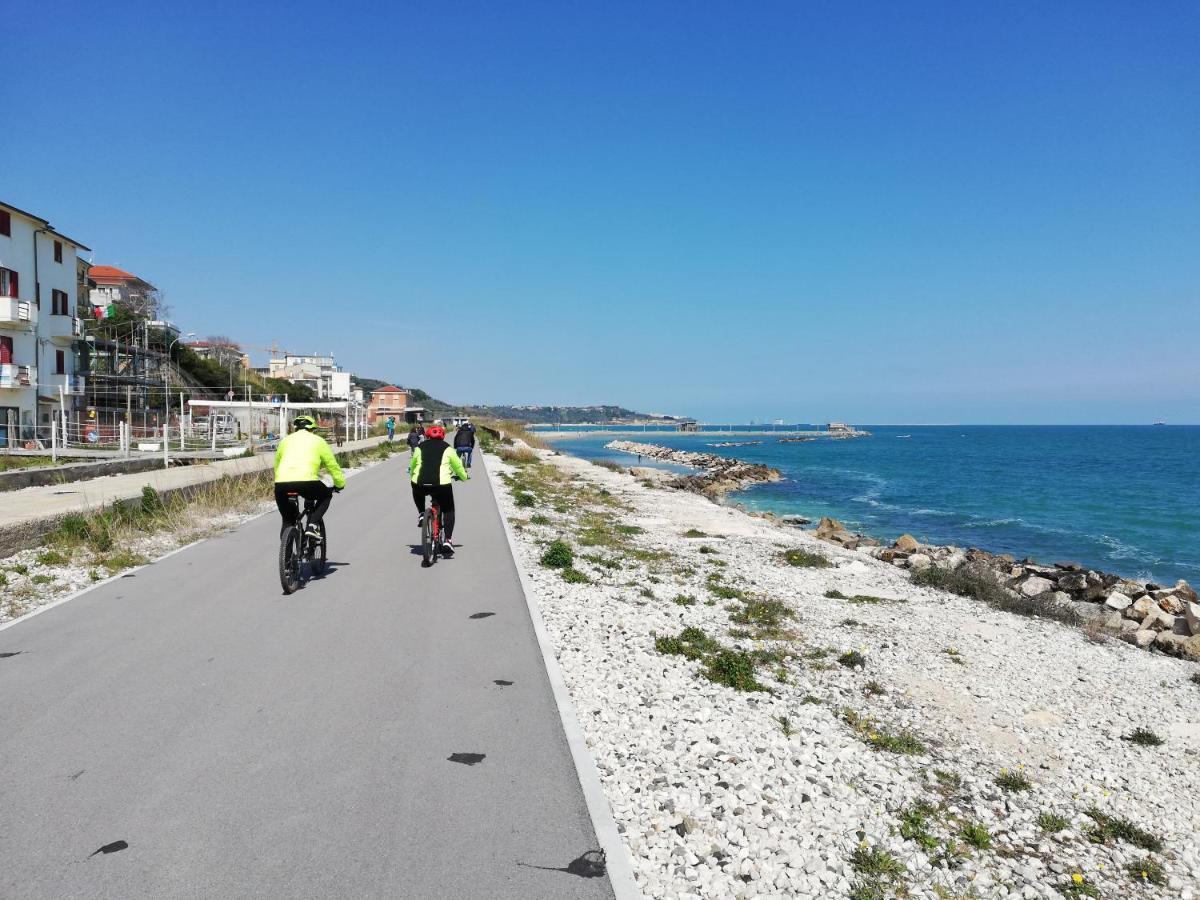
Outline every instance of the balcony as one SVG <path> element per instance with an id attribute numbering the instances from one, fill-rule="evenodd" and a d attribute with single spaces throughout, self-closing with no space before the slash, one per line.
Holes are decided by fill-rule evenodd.
<path id="1" fill-rule="evenodd" d="M 0 364 L 0 390 L 22 390 L 36 386 L 36 378 L 33 366 L 10 364 Z"/>
<path id="2" fill-rule="evenodd" d="M 64 393 L 69 396 L 81 395 L 85 392 L 86 382 L 83 376 L 60 374 L 51 374 L 41 386 L 44 398 L 52 400 L 59 396 L 60 387 L 64 389 Z"/>
<path id="3" fill-rule="evenodd" d="M 8 297 L 0 297 L 0 328 L 24 328 L 30 325 L 36 325 L 38 318 L 38 309 L 30 302 Z"/>
<path id="4" fill-rule="evenodd" d="M 44 336 L 53 341 L 69 343 L 82 336 L 82 322 L 77 317 L 64 315 L 49 315 L 44 322 L 42 330 Z"/>

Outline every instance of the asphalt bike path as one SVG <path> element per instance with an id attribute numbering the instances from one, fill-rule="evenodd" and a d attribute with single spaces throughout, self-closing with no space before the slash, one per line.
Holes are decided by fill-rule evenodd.
<path id="1" fill-rule="evenodd" d="M 340 897 L 437 898 L 611 898 L 609 879 L 595 863 L 597 844 L 490 486 L 477 453 L 471 482 L 456 485 L 459 554 L 426 570 L 420 566 L 420 536 L 401 454 L 352 478 L 328 512 L 330 573 L 283 597 L 277 574 L 278 516 L 273 513 L 131 574 L 0 632 L 0 898 Z"/>

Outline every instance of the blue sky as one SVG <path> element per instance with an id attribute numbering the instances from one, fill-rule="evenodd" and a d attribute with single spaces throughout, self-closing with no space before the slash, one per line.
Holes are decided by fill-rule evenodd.
<path id="1" fill-rule="evenodd" d="M 0 196 L 96 248 L 94 262 L 123 266 L 159 284 L 184 330 L 304 351 L 333 351 L 349 369 L 466 402 L 611 403 L 722 420 L 753 418 L 879 422 L 1200 422 L 1200 7 L 1197 3 L 605 3 L 269 4 L 70 4 L 12 7 L 1 94 L 10 124 L 0 148 Z"/>

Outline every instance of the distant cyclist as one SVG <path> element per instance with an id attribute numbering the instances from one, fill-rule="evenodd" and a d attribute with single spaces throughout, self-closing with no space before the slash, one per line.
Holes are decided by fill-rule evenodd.
<path id="1" fill-rule="evenodd" d="M 436 425 L 426 429 L 424 441 L 414 449 L 409 469 L 413 498 L 419 512 L 418 527 L 424 513 L 426 496 L 433 496 L 441 507 L 444 526 L 443 554 L 453 555 L 454 549 L 451 541 L 455 523 L 455 509 L 452 482 L 454 478 L 464 481 L 470 480 L 461 460 L 445 441 L 445 428 Z"/>
<path id="2" fill-rule="evenodd" d="M 454 436 L 454 448 L 468 470 L 471 466 L 472 455 L 475 444 L 475 434 L 469 423 L 464 421 Z"/>
<path id="3" fill-rule="evenodd" d="M 310 415 L 299 415 L 293 421 L 294 431 L 280 441 L 276 451 L 274 465 L 274 494 L 284 528 L 295 523 L 297 512 L 295 505 L 288 497 L 288 491 L 295 492 L 306 501 L 310 501 L 315 505 L 309 517 L 307 535 L 317 540 L 321 538 L 319 527 L 332 499 L 332 492 L 342 490 L 345 485 L 345 478 L 328 443 L 315 432 L 316 422 Z M 332 477 L 333 491 L 319 479 L 322 467 Z"/>

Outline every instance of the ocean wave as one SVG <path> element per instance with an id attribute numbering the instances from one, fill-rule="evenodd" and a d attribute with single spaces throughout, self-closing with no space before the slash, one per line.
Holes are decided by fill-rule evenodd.
<path id="1" fill-rule="evenodd" d="M 927 516 L 950 517 L 960 515 L 955 512 L 931 508 L 918 508 L 909 512 L 909 515 L 916 516 Z"/>

